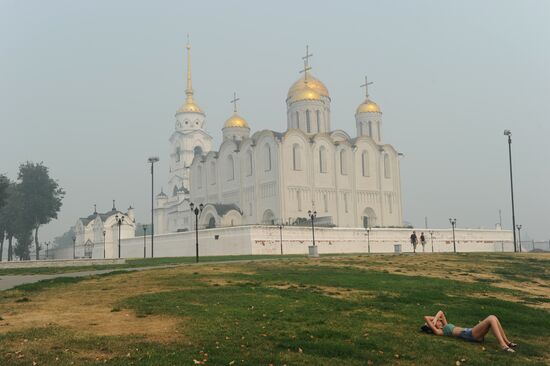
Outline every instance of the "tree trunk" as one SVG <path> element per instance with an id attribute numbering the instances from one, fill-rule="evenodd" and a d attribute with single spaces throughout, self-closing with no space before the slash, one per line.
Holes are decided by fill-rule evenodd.
<path id="1" fill-rule="evenodd" d="M 0 235 L 0 262 L 2 261 L 3 255 L 4 238 L 4 232 L 1 232 Z"/>
<path id="2" fill-rule="evenodd" d="M 13 257 L 13 249 L 12 242 L 13 236 L 9 235 L 8 238 L 8 261 L 12 261 Z"/>
<path id="3" fill-rule="evenodd" d="M 36 252 L 36 260 L 39 260 L 40 258 L 40 247 L 38 239 L 38 233 L 39 225 L 37 225 L 37 227 L 35 229 L 35 237 L 34 237 Z"/>

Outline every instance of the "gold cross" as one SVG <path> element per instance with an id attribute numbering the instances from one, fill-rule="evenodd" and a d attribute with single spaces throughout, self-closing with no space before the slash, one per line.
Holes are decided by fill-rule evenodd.
<path id="1" fill-rule="evenodd" d="M 237 98 L 236 93 L 237 92 L 234 92 L 234 96 L 233 100 L 232 100 L 229 102 L 234 104 L 234 111 L 236 114 L 237 110 L 237 101 L 241 100 L 239 99 L 241 98 Z"/>
<path id="2" fill-rule="evenodd" d="M 359 87 L 365 87 L 366 98 L 370 97 L 369 96 L 368 91 L 368 85 L 370 85 L 374 83 L 372 82 L 368 82 L 367 76 L 365 76 L 365 84 L 364 84 Z"/>

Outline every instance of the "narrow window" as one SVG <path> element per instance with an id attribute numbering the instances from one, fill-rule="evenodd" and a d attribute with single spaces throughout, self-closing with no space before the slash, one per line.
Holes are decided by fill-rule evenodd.
<path id="1" fill-rule="evenodd" d="M 271 149 L 269 144 L 266 144 L 265 147 L 265 160 L 266 158 L 265 165 L 265 171 L 271 171 Z"/>
<path id="2" fill-rule="evenodd" d="M 321 132 L 320 119 L 320 112 L 318 109 L 316 112 L 317 131 L 318 133 Z"/>
<path id="3" fill-rule="evenodd" d="M 251 176 L 252 175 L 253 167 L 253 158 L 252 153 L 253 152 L 249 151 L 247 153 L 247 176 Z"/>
<path id="4" fill-rule="evenodd" d="M 227 172 L 227 181 L 231 181 L 234 180 L 234 160 L 232 155 L 229 155 L 226 160 L 227 168 L 226 166 Z"/>
<path id="5" fill-rule="evenodd" d="M 293 147 L 293 170 L 301 170 L 301 150 L 299 145 L 298 144 L 294 144 Z"/>
<path id="6" fill-rule="evenodd" d="M 362 176 L 366 177 L 370 176 L 369 175 L 368 154 L 367 151 L 363 151 L 361 155 L 361 162 L 362 172 Z"/>
<path id="7" fill-rule="evenodd" d="M 378 140 L 381 141 L 381 137 L 380 126 L 380 122 L 377 122 L 377 128 Z"/>
<path id="8" fill-rule="evenodd" d="M 320 173 L 326 173 L 327 171 L 326 154 L 326 150 L 324 146 L 321 146 L 319 150 L 319 163 Z"/>
<path id="9" fill-rule="evenodd" d="M 300 211 L 302 210 L 301 197 L 301 192 L 298 190 L 296 194 L 297 204 L 297 210 Z"/>
<path id="10" fill-rule="evenodd" d="M 391 171 L 389 156 L 390 155 L 386 154 L 384 156 L 384 174 L 385 178 L 390 178 L 391 176 Z"/>
<path id="11" fill-rule="evenodd" d="M 347 167 L 346 152 L 345 150 L 341 150 L 340 153 L 340 165 L 341 175 L 347 175 Z"/>
<path id="12" fill-rule="evenodd" d="M 372 137 L 372 122 L 370 121 L 368 121 L 368 132 L 369 137 Z"/>
<path id="13" fill-rule="evenodd" d="M 324 208 L 324 212 L 328 212 L 328 197 L 326 193 L 324 193 L 323 196 Z"/>
<path id="14" fill-rule="evenodd" d="M 306 125 L 307 133 L 311 133 L 311 126 L 310 115 L 310 111 L 308 110 L 306 110 Z"/>
<path id="15" fill-rule="evenodd" d="M 299 113 L 297 110 L 295 116 L 296 116 L 295 123 L 295 128 L 299 128 Z"/>
<path id="16" fill-rule="evenodd" d="M 362 136 L 363 134 L 363 125 L 362 121 L 359 125 L 359 136 Z"/>

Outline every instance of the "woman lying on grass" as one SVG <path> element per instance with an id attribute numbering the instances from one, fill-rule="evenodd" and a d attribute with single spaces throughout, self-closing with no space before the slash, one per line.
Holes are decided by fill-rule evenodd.
<path id="1" fill-rule="evenodd" d="M 503 350 L 507 352 L 516 352 L 512 349 L 518 345 L 509 341 L 506 336 L 500 322 L 496 316 L 492 315 L 489 316 L 472 328 L 462 328 L 450 323 L 448 323 L 444 313 L 440 309 L 435 316 L 425 316 L 426 324 L 420 328 L 427 333 L 433 333 L 440 336 L 452 336 L 473 342 L 480 342 L 484 340 L 484 336 L 491 330 L 499 342 Z"/>

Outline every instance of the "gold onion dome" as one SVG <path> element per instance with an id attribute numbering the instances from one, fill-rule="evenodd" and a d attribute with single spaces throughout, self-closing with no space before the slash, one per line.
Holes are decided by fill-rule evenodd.
<path id="1" fill-rule="evenodd" d="M 249 128 L 248 124 L 245 119 L 241 117 L 235 112 L 229 119 L 227 119 L 224 125 L 224 128 L 232 128 L 236 127 L 241 128 Z"/>
<path id="2" fill-rule="evenodd" d="M 380 106 L 379 108 L 378 104 L 367 98 L 363 103 L 359 105 L 356 111 L 356 114 L 363 113 L 371 112 L 377 113 L 381 113 Z"/>
<path id="3" fill-rule="evenodd" d="M 304 77 L 300 78 L 295 82 L 292 85 L 289 89 L 287 96 L 288 100 L 296 101 L 296 96 L 297 98 L 299 93 L 302 96 L 307 95 L 307 92 L 313 91 L 319 95 L 325 97 L 329 97 L 329 92 L 325 85 L 318 79 L 314 77 L 308 73 L 307 78 L 307 84 Z M 310 99 L 321 99 L 316 96 L 316 98 L 307 98 Z"/>
<path id="4" fill-rule="evenodd" d="M 201 109 L 195 102 L 192 98 L 188 98 L 184 104 L 178 109 L 177 113 L 187 113 L 191 112 L 198 113 L 204 113 Z"/>

